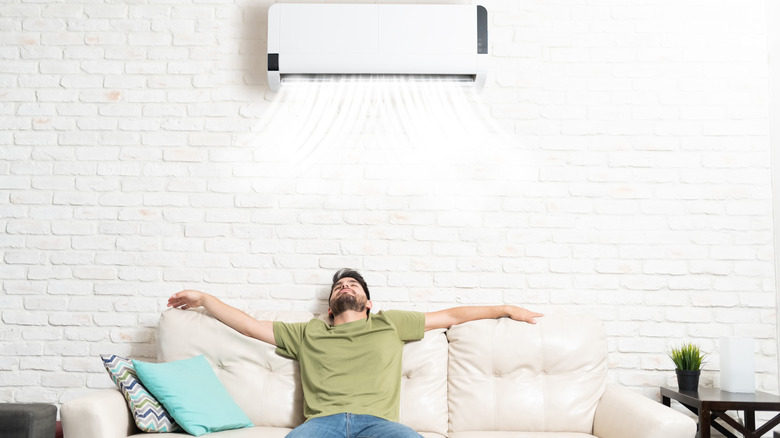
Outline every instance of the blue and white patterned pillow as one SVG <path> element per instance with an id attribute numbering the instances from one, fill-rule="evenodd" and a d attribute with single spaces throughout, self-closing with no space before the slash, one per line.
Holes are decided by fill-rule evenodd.
<path id="1" fill-rule="evenodd" d="M 100 355 L 105 367 L 114 382 L 126 398 L 135 422 L 139 429 L 145 432 L 173 432 L 182 430 L 159 402 L 142 384 L 137 375 L 131 360 L 115 355 Z"/>

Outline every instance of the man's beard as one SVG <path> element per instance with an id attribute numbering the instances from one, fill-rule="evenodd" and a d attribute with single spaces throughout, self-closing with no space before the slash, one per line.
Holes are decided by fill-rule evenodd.
<path id="1" fill-rule="evenodd" d="M 332 301 L 330 305 L 331 311 L 334 316 L 338 315 L 348 310 L 360 312 L 365 312 L 367 301 L 362 295 L 360 298 L 347 293 L 337 295 Z"/>

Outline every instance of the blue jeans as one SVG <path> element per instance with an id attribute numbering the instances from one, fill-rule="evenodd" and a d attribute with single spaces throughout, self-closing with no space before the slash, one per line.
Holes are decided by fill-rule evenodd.
<path id="1" fill-rule="evenodd" d="M 421 436 L 412 429 L 404 425 L 373 416 L 344 413 L 329 416 L 312 418 L 299 426 L 289 433 L 285 438 L 421 438 Z"/>

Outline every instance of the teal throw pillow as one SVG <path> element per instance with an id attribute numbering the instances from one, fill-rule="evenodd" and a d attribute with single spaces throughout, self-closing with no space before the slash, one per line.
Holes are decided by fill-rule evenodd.
<path id="1" fill-rule="evenodd" d="M 187 433 L 196 436 L 218 431 L 243 428 L 253 426 L 252 422 L 230 396 L 213 371 L 205 357 L 201 355 L 193 358 L 165 363 L 150 363 L 132 360 L 139 379 L 143 384 L 163 405 L 169 413 Z"/>

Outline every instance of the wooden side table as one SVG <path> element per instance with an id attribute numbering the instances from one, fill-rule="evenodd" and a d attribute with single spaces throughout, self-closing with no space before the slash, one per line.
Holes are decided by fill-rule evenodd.
<path id="1" fill-rule="evenodd" d="M 696 391 L 680 391 L 675 388 L 661 387 L 662 404 L 670 406 L 672 399 L 676 400 L 691 411 L 698 415 L 699 433 L 700 438 L 711 438 L 711 428 L 716 429 L 728 438 L 738 438 L 716 420 L 721 420 L 731 426 L 746 438 L 760 438 L 774 427 L 780 423 L 780 413 L 756 430 L 755 417 L 755 411 L 765 411 L 780 412 L 780 396 L 757 391 L 753 393 L 733 393 L 714 388 L 700 388 Z M 741 424 L 726 414 L 730 410 L 744 412 L 745 424 Z"/>

